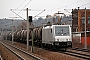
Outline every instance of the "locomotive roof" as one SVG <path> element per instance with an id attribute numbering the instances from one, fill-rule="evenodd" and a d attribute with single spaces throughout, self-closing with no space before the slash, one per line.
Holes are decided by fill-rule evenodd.
<path id="1" fill-rule="evenodd" d="M 69 25 L 54 25 L 50 26 L 46 26 L 42 28 L 45 29 L 52 28 L 54 26 L 71 26 Z"/>

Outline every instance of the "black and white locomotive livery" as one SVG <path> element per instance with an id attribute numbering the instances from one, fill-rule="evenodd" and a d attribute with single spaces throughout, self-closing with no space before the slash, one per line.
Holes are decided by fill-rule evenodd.
<path id="1" fill-rule="evenodd" d="M 34 44 L 40 46 L 46 47 L 57 48 L 55 49 L 60 48 L 65 48 L 72 47 L 72 40 L 71 29 L 70 25 L 51 25 L 53 26 L 48 26 L 36 28 L 33 29 L 33 33 Z M 14 41 L 21 42 L 26 42 L 27 38 L 27 30 L 21 30 L 23 31 L 18 31 L 14 32 Z M 29 32 L 29 41 L 32 41 L 32 32 L 30 29 Z M 9 41 L 10 40 L 12 39 L 12 36 L 10 32 L 7 37 Z"/>

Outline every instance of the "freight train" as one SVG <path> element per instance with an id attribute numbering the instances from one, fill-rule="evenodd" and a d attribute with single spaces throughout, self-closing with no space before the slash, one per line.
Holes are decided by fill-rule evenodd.
<path id="1" fill-rule="evenodd" d="M 36 46 L 40 46 L 45 47 L 56 49 L 65 49 L 71 47 L 72 47 L 72 40 L 71 29 L 70 25 L 51 25 L 53 26 L 48 26 L 38 27 L 33 29 L 33 37 L 34 43 Z M 22 31 L 18 31 L 14 32 L 14 41 L 20 42 L 24 42 L 23 43 L 27 41 L 27 30 L 20 30 Z M 32 40 L 32 30 L 29 30 L 29 42 L 33 41 Z M 8 41 L 9 40 L 12 40 L 12 35 L 10 32 L 7 36 Z"/>

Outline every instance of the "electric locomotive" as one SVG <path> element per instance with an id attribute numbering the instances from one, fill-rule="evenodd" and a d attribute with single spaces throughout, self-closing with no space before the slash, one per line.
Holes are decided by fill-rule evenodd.
<path id="1" fill-rule="evenodd" d="M 59 49 L 65 49 L 71 47 L 72 47 L 72 40 L 71 29 L 70 25 L 54 25 L 50 26 L 44 27 L 42 29 L 42 43 L 44 46 L 53 47 L 55 49 L 59 48 L 57 49 L 61 48 Z"/>

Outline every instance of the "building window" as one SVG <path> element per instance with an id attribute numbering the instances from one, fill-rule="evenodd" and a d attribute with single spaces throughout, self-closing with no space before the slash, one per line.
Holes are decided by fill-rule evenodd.
<path id="1" fill-rule="evenodd" d="M 90 17 L 88 17 L 88 24 L 90 24 Z"/>
<path id="2" fill-rule="evenodd" d="M 88 31 L 90 31 L 90 28 L 88 28 Z"/>
<path id="3" fill-rule="evenodd" d="M 85 24 L 85 17 L 82 17 L 82 24 Z"/>
<path id="4" fill-rule="evenodd" d="M 82 30 L 83 31 L 85 31 L 84 27 Z"/>

